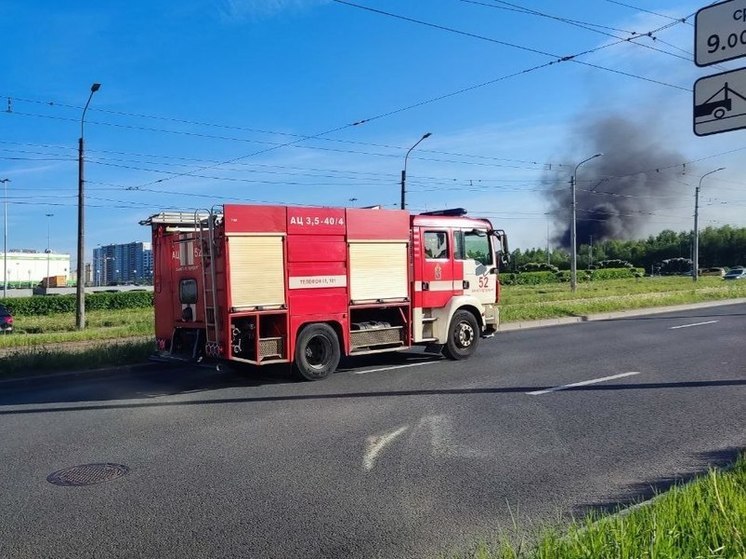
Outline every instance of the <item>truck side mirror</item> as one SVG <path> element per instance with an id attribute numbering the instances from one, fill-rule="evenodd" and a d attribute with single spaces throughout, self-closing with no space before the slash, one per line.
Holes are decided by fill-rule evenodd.
<path id="1" fill-rule="evenodd" d="M 500 262 L 503 266 L 507 266 L 510 262 L 510 255 L 507 236 L 504 230 L 494 230 L 492 233 L 495 238 L 499 241 L 500 247 L 497 252 L 498 257 Z"/>

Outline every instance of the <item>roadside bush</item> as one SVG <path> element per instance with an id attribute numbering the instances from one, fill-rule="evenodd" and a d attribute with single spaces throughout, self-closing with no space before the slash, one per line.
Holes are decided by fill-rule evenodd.
<path id="1" fill-rule="evenodd" d="M 555 266 L 550 264 L 544 263 L 530 262 L 519 267 L 519 272 L 527 272 L 548 271 L 556 273 L 560 270 Z"/>
<path id="2" fill-rule="evenodd" d="M 601 261 L 596 264 L 595 268 L 604 269 L 616 269 L 616 268 L 620 269 L 625 268 L 630 269 L 634 266 L 629 262 L 624 260 L 618 259 L 610 259 Z"/>
<path id="3" fill-rule="evenodd" d="M 643 273 L 641 269 L 629 268 L 625 267 L 623 268 L 601 268 L 591 271 L 591 280 L 593 281 L 642 277 Z"/>
<path id="4" fill-rule="evenodd" d="M 504 274 L 500 274 L 500 282 L 504 285 L 536 285 L 554 283 L 557 281 L 555 273 L 550 271 L 538 271 L 536 272 L 528 272 Z"/>
<path id="5" fill-rule="evenodd" d="M 16 316 L 25 316 L 44 315 L 75 312 L 76 304 L 76 295 L 63 295 L 61 296 L 40 296 L 20 298 L 11 298 L 4 300 L 3 304 Z M 153 301 L 153 296 L 152 292 L 131 291 L 133 292 L 102 293 L 86 294 L 86 310 L 111 310 L 152 307 Z"/>
<path id="6" fill-rule="evenodd" d="M 500 275 L 500 281 L 502 285 L 535 285 L 555 283 L 566 283 L 570 281 L 571 277 L 571 271 L 567 270 L 560 270 L 556 272 L 545 271 L 514 273 L 504 273 Z M 577 278 L 579 282 L 611 280 L 612 279 L 623 279 L 643 277 L 644 273 L 641 268 L 605 268 L 593 270 L 577 270 Z"/>

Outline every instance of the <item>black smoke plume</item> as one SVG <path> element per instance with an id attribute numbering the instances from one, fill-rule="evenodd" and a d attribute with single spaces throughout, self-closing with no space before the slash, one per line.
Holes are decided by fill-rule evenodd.
<path id="1" fill-rule="evenodd" d="M 641 228 L 659 211 L 688 199 L 681 175 L 687 170 L 683 163 L 687 159 L 672 147 L 676 139 L 661 137 L 653 123 L 636 123 L 620 117 L 607 117 L 590 123 L 579 128 L 577 145 L 582 146 L 565 155 L 561 160 L 576 163 L 549 171 L 547 182 L 551 184 L 550 196 L 550 214 L 554 221 L 555 231 L 554 242 L 565 248 L 570 248 L 571 198 L 570 178 L 577 163 L 598 152 L 604 155 L 585 163 L 578 169 L 576 190 L 577 212 L 577 245 L 612 239 L 640 238 Z"/>

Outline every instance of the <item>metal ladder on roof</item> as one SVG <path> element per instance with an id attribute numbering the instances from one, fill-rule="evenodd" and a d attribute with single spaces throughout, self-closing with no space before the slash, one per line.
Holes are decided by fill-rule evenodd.
<path id="1" fill-rule="evenodd" d="M 220 352 L 221 338 L 220 334 L 218 306 L 216 288 L 217 282 L 215 256 L 216 252 L 215 229 L 218 214 L 211 209 L 206 218 L 202 218 L 198 209 L 194 215 L 195 228 L 199 242 L 202 277 L 203 293 L 202 299 L 206 328 L 206 338 L 205 351 L 208 356 L 218 356 Z"/>

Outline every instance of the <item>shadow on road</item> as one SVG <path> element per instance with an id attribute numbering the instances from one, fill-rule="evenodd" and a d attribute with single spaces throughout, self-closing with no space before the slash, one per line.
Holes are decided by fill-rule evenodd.
<path id="1" fill-rule="evenodd" d="M 128 409 L 227 404 L 231 405 L 276 402 L 335 400 L 365 398 L 436 396 L 459 396 L 499 394 L 518 394 L 547 389 L 552 386 L 516 386 L 514 387 L 438 389 L 422 389 L 391 391 L 320 393 L 292 394 L 245 397 L 201 399 L 184 401 L 152 402 L 137 402 L 116 404 L 97 404 L 73 406 L 38 407 L 30 409 L 10 410 L 0 410 L 0 415 L 12 415 L 94 410 Z M 618 391 L 711 388 L 746 386 L 746 379 L 728 379 L 723 380 L 612 384 L 571 387 L 542 397 L 557 398 L 572 392 L 609 392 Z M 186 386 L 179 390 L 157 393 L 120 394 L 109 399 L 129 399 L 198 392 L 229 387 L 255 386 L 268 383 L 265 378 L 258 381 L 230 375 L 211 381 L 213 385 L 205 386 L 203 380 L 198 389 L 189 390 Z M 59 397 L 45 400 L 34 393 L 20 394 L 15 396 L 3 397 L 0 406 L 81 401 L 82 399 L 65 399 L 64 395 Z M 315 387 L 319 384 L 307 384 L 303 386 Z M 273 384 L 278 384 L 284 381 L 277 381 Z"/>
<path id="2" fill-rule="evenodd" d="M 290 366 L 286 364 L 270 365 L 259 368 L 240 364 L 222 365 L 219 371 L 212 365 L 197 365 L 178 363 L 153 363 L 125 373 L 121 372 L 98 374 L 81 373 L 73 378 L 68 376 L 21 379 L 6 386 L 0 386 L 0 408 L 11 405 L 91 402 L 144 399 L 201 393 L 231 388 L 248 388 L 264 386 L 282 387 L 290 384 L 295 392 L 308 391 L 316 383 L 303 383 L 294 378 Z M 342 360 L 338 369 L 339 374 L 354 370 L 362 371 L 366 367 L 388 367 L 440 360 L 442 357 L 416 352 L 403 352 L 390 354 L 362 356 Z"/>
<path id="3" fill-rule="evenodd" d="M 740 454 L 746 452 L 746 448 L 730 447 L 710 452 L 698 453 L 694 456 L 694 464 L 688 471 L 664 477 L 660 477 L 634 484 L 624 488 L 618 493 L 600 502 L 582 504 L 574 508 L 572 512 L 575 518 L 583 518 L 591 514 L 613 514 L 632 505 L 648 500 L 674 486 L 684 484 L 702 476 L 711 468 L 723 468 L 733 465 Z"/>

